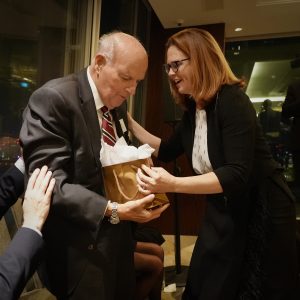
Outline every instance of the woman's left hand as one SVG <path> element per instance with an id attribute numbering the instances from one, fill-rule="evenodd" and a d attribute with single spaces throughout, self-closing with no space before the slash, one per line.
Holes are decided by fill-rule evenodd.
<path id="1" fill-rule="evenodd" d="M 175 181 L 176 177 L 167 172 L 164 168 L 158 167 L 152 167 L 150 168 L 143 164 L 138 170 L 137 175 L 137 180 L 139 191 L 145 194 L 154 193 L 158 193 L 173 192 L 174 190 Z"/>

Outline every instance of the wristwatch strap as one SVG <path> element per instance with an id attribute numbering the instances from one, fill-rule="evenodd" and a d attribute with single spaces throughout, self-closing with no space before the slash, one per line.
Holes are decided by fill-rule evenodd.
<path id="1" fill-rule="evenodd" d="M 112 208 L 112 213 L 109 220 L 111 224 L 118 224 L 120 221 L 118 214 L 118 203 L 116 202 L 111 202 Z"/>

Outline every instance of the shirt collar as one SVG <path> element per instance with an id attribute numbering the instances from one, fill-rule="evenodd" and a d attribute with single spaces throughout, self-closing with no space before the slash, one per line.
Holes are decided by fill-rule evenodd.
<path id="1" fill-rule="evenodd" d="M 98 112 L 104 105 L 100 97 L 99 93 L 95 84 L 90 74 L 90 67 L 88 67 L 87 70 L 87 75 L 88 81 L 90 85 L 92 92 L 95 103 L 96 109 Z"/>

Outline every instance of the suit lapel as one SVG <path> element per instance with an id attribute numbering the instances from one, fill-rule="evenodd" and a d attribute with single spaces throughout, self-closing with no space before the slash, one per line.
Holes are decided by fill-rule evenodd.
<path id="1" fill-rule="evenodd" d="M 101 166 L 100 161 L 101 137 L 101 131 L 97 114 L 95 103 L 91 89 L 87 78 L 86 69 L 84 69 L 78 74 L 79 90 L 79 94 L 81 99 L 81 103 L 82 113 L 86 123 L 88 129 L 89 138 L 96 163 L 99 168 Z"/>
<path id="2" fill-rule="evenodd" d="M 128 145 L 129 144 L 131 143 L 128 135 L 127 112 L 127 105 L 125 101 L 120 107 L 112 110 L 111 112 L 115 125 L 117 133 L 117 134 L 119 138 L 123 136 Z"/>
<path id="3" fill-rule="evenodd" d="M 91 144 L 95 159 L 100 167 L 100 162 L 99 158 L 101 146 L 101 129 L 100 127 L 94 100 L 93 96 L 87 77 L 87 68 L 78 73 L 79 91 L 80 99 L 81 97 L 82 111 L 83 115 L 88 128 L 89 128 L 89 136 Z M 130 140 L 128 135 L 127 112 L 127 104 L 125 101 L 121 106 L 115 109 L 111 110 L 111 114 L 115 123 L 117 133 L 118 137 L 124 137 L 127 143 L 130 144 Z M 122 126 L 120 122 L 124 123 Z"/>

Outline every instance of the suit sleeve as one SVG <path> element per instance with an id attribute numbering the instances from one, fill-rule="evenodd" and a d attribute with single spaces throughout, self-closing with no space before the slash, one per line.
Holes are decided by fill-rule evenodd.
<path id="1" fill-rule="evenodd" d="M 71 222 L 85 228 L 96 231 L 101 220 L 101 215 L 105 212 L 107 201 L 100 195 L 75 182 L 76 172 L 84 172 L 84 170 L 74 169 L 74 151 L 77 151 L 77 157 L 81 156 L 92 155 L 88 153 L 79 153 L 82 149 L 81 146 L 76 144 L 80 137 L 74 136 L 76 126 L 83 126 L 84 122 L 81 119 L 79 125 L 75 116 L 80 114 L 73 108 L 74 104 L 66 101 L 64 96 L 52 87 L 45 87 L 36 91 L 31 97 L 27 108 L 24 113 L 24 120 L 20 135 L 20 139 L 23 146 L 23 155 L 26 166 L 26 171 L 30 174 L 35 168 L 47 165 L 52 172 L 56 182 L 53 194 L 53 199 L 50 213 L 54 213 Z M 70 98 L 78 96 L 74 93 Z M 80 176 L 88 177 L 87 173 Z"/>
<path id="2" fill-rule="evenodd" d="M 13 166 L 9 169 L 1 176 L 0 181 L 0 219 L 4 215 L 9 208 L 14 204 L 24 191 L 24 176 L 20 170 L 17 167 Z"/>
<path id="3" fill-rule="evenodd" d="M 241 91 L 236 89 L 229 91 L 224 95 L 221 94 L 216 108 L 220 135 L 219 137 L 220 141 L 216 141 L 216 145 L 220 145 L 224 156 L 224 161 L 223 165 L 215 169 L 214 172 L 218 178 L 225 195 L 232 196 L 236 195 L 243 191 L 248 183 L 254 164 L 254 156 L 256 143 L 257 125 L 257 120 L 254 108 L 247 95 Z"/>
<path id="4" fill-rule="evenodd" d="M 20 228 L 4 253 L 0 258 L 0 288 L 1 294 L 0 298 L 5 300 L 18 299 L 26 284 L 29 279 L 33 274 L 36 269 L 41 258 L 43 245 L 43 240 L 41 236 L 33 230 L 26 228 Z"/>

